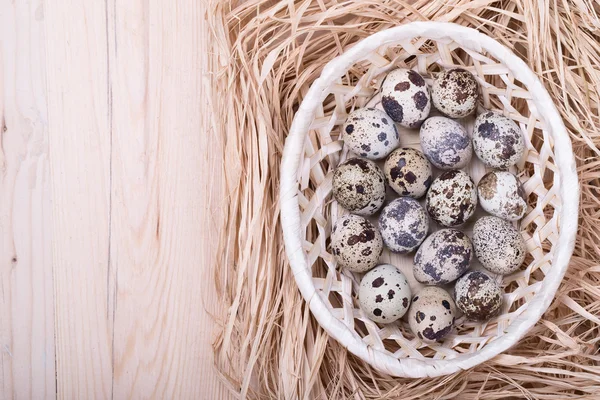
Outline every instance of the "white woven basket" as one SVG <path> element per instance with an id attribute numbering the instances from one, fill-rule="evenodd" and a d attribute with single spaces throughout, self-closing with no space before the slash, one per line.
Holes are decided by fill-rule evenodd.
<path id="1" fill-rule="evenodd" d="M 470 368 L 497 355 L 516 343 L 539 319 L 551 302 L 566 270 L 573 249 L 577 226 L 579 191 L 574 160 L 569 136 L 557 111 L 544 87 L 523 61 L 499 43 L 475 30 L 450 23 L 415 22 L 371 35 L 328 63 L 305 96 L 294 119 L 285 147 L 281 167 L 281 217 L 287 254 L 298 286 L 313 314 L 323 328 L 351 352 L 381 371 L 397 376 L 418 378 L 444 375 Z M 429 345 L 414 337 L 404 322 L 379 326 L 368 319 L 358 306 L 355 295 L 360 276 L 338 270 L 327 246 L 332 224 L 342 211 L 331 198 L 332 171 L 345 156 L 339 129 L 351 109 L 379 103 L 375 88 L 387 71 L 397 66 L 413 68 L 429 80 L 439 69 L 457 66 L 468 69 L 477 77 L 481 87 L 483 108 L 501 110 L 521 127 L 527 142 L 526 154 L 515 170 L 523 184 L 530 206 L 520 225 L 529 254 L 521 271 L 502 278 L 505 291 L 503 314 L 486 323 L 473 323 L 458 319 L 456 331 L 442 343 Z M 398 266 L 406 272 L 415 293 L 419 285 L 411 277 L 412 256 L 400 256 L 386 252 L 381 260 Z M 418 147 L 418 134 L 400 129 L 402 146 Z M 475 161 L 469 171 L 476 183 L 486 171 L 482 164 Z M 468 127 L 472 125 L 472 117 L 463 121 Z"/>

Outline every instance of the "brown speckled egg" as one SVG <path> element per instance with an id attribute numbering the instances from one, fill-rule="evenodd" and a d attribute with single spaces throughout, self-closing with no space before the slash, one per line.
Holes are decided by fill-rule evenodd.
<path id="1" fill-rule="evenodd" d="M 409 325 L 414 335 L 426 342 L 433 342 L 440 341 L 452 331 L 456 314 L 456 307 L 452 298 L 444 289 L 437 287 L 426 287 L 419 292 L 413 299 L 408 314 Z"/>
<path id="2" fill-rule="evenodd" d="M 338 219 L 332 231 L 331 238 L 331 246 L 332 252 L 339 266 L 354 272 L 364 272 L 373 268 L 378 262 L 383 250 L 383 243 L 381 235 L 378 229 L 366 219 L 357 215 L 347 214 Z"/>
<path id="3" fill-rule="evenodd" d="M 476 118 L 473 133 L 473 145 L 475 152 L 485 165 L 494 168 L 505 169 L 516 164 L 521 158 L 525 150 L 525 143 L 523 135 L 518 125 L 511 119 L 497 112 L 490 111 L 481 114 Z"/>
<path id="4" fill-rule="evenodd" d="M 509 274 L 517 271 L 525 259 L 526 253 L 526 246 L 522 236 L 516 228 L 509 222 L 493 216 L 487 216 L 479 219 L 474 225 L 473 232 L 473 244 L 476 256 L 485 269 L 497 274 Z"/>
<path id="5" fill-rule="evenodd" d="M 384 158 L 394 149 L 399 146 L 399 135 L 396 126 L 388 115 L 384 112 L 378 109 L 372 108 L 361 108 L 350 113 L 342 129 L 343 133 L 344 143 L 353 152 L 361 156 L 372 160 L 376 160 Z"/>
<path id="6" fill-rule="evenodd" d="M 463 126 L 456 121 L 450 119 L 445 117 L 431 117 L 426 120 L 421 127 L 420 132 L 420 143 L 424 154 L 431 163 L 438 168 L 446 170 L 451 169 L 459 169 L 465 167 L 471 159 L 472 155 L 472 144 L 471 139 Z"/>
<path id="7" fill-rule="evenodd" d="M 426 237 L 429 226 L 429 219 L 423 207 L 414 199 L 407 197 L 401 197 L 391 202 L 383 209 L 379 218 L 379 225 L 383 240 L 385 244 L 391 251 L 403 254 L 408 253 L 416 249 Z"/>
<path id="8" fill-rule="evenodd" d="M 392 189 L 402 196 L 409 196 L 415 198 L 420 198 L 426 193 L 433 180 L 431 165 L 425 157 L 422 152 L 411 148 L 401 148 L 393 151 L 387 158 L 383 169 L 388 183 Z"/>
<path id="9" fill-rule="evenodd" d="M 475 185 L 473 181 L 469 175 L 463 171 L 458 170 L 444 171 L 444 173 L 434 180 L 426 196 L 426 207 L 429 214 L 435 221 L 441 225 L 449 227 L 458 226 L 463 224 L 472 216 L 475 211 L 477 203 L 477 193 Z"/>
<path id="10" fill-rule="evenodd" d="M 381 85 L 382 105 L 386 113 L 396 122 L 405 127 L 417 127 L 427 118 L 430 112 L 431 104 L 429 90 L 422 76 L 415 71 L 400 68 L 392 71 L 388 74 Z"/>
<path id="11" fill-rule="evenodd" d="M 361 215 L 371 215 L 377 212 L 383 204 L 385 199 L 385 178 L 383 173 L 377 165 L 371 161 L 360 158 L 353 158 L 339 165 L 333 175 L 333 195 L 337 202 L 348 211 Z"/>
<path id="12" fill-rule="evenodd" d="M 500 312 L 502 304 L 502 290 L 499 284 L 489 275 L 481 271 L 472 271 L 464 275 L 456 282 L 455 289 L 455 300 L 458 307 L 465 315 L 468 319 L 478 321 L 485 321 L 495 316 Z"/>
<path id="13" fill-rule="evenodd" d="M 396 321 L 404 315 L 409 307 L 412 294 L 408 281 L 402 272 L 392 265 L 388 264 L 384 264 L 376 267 L 367 273 L 361 281 L 358 295 L 361 308 L 371 320 L 381 323 L 390 323 Z"/>
<path id="14" fill-rule="evenodd" d="M 452 118 L 463 118 L 473 113 L 476 109 L 479 96 L 478 91 L 478 83 L 475 77 L 469 72 L 463 69 L 455 68 L 443 72 L 438 75 L 434 81 L 432 87 L 432 100 L 435 107 L 444 114 Z"/>
<path id="15" fill-rule="evenodd" d="M 416 280 L 421 283 L 428 285 L 443 285 L 454 281 L 466 271 L 469 267 L 473 257 L 473 247 L 469 238 L 462 232 L 458 230 L 449 228 L 435 232 L 427 238 L 419 248 L 414 257 L 413 274 Z"/>
<path id="16" fill-rule="evenodd" d="M 521 185 L 517 177 L 510 172 L 502 171 L 491 171 L 482 177 L 478 184 L 477 190 L 478 190 L 479 201 L 483 209 L 494 216 L 510 221 L 517 221 L 523 217 L 527 209 L 527 205 Z"/>

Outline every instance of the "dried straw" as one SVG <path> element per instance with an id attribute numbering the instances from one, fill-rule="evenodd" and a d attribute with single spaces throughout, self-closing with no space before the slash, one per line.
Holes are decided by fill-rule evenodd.
<path id="1" fill-rule="evenodd" d="M 227 197 L 226 226 L 220 241 L 221 257 L 214 269 L 217 288 L 227 306 L 227 315 L 219 320 L 221 329 L 214 344 L 216 364 L 230 390 L 241 398 L 313 398 L 492 399 L 511 398 L 552 399 L 579 398 L 600 399 L 600 158 L 600 94 L 600 5 L 592 0 L 508 0 L 504 1 L 472 0 L 365 0 L 354 2 L 331 0 L 286 1 L 252 0 L 239 3 L 225 0 L 212 0 L 206 17 L 212 29 L 212 72 L 211 76 L 213 127 L 216 139 L 224 141 L 224 171 Z M 573 140 L 581 186 L 580 229 L 574 257 L 553 305 L 517 347 L 474 369 L 447 377 L 425 380 L 398 379 L 378 373 L 327 336 L 310 315 L 286 263 L 278 217 L 278 171 L 283 144 L 297 105 L 325 64 L 360 39 L 385 28 L 416 20 L 451 21 L 478 29 L 514 50 L 540 76 L 560 111 Z"/>

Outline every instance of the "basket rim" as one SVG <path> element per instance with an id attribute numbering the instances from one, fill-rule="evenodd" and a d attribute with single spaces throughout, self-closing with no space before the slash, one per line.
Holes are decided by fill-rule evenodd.
<path id="1" fill-rule="evenodd" d="M 280 198 L 281 220 L 286 252 L 297 284 L 312 313 L 322 327 L 334 338 L 351 352 L 381 371 L 395 376 L 416 378 L 446 375 L 471 368 L 498 355 L 515 344 L 537 323 L 552 301 L 566 271 L 574 247 L 578 220 L 579 190 L 575 160 L 570 139 L 561 117 L 545 88 L 530 68 L 510 50 L 492 38 L 474 29 L 453 23 L 451 22 L 414 22 L 380 31 L 360 41 L 341 55 L 328 62 L 321 74 L 313 83 L 295 115 L 285 144 L 280 169 Z M 541 288 L 529 302 L 526 310 L 508 326 L 504 334 L 474 353 L 463 354 L 453 359 L 427 359 L 407 358 L 397 359 L 368 345 L 353 331 L 334 316 L 316 291 L 307 257 L 302 247 L 301 215 L 299 205 L 297 172 L 304 149 L 304 140 L 315 113 L 316 106 L 324 101 L 329 85 L 351 66 L 381 46 L 397 43 L 417 36 L 433 40 L 450 39 L 458 43 L 461 47 L 478 52 L 487 51 L 506 66 L 511 73 L 526 86 L 539 113 L 546 122 L 547 129 L 554 140 L 555 160 L 558 170 L 559 193 L 563 201 L 559 217 L 559 238 L 556 244 L 552 267 L 542 281 Z"/>

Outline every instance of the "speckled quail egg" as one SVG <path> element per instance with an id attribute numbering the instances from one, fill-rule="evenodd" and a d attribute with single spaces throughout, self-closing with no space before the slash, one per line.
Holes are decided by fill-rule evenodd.
<path id="1" fill-rule="evenodd" d="M 388 183 L 392 189 L 402 196 L 409 196 L 415 198 L 420 198 L 426 193 L 433 180 L 431 165 L 425 157 L 422 152 L 411 148 L 401 148 L 393 151 L 386 160 L 383 169 Z"/>
<path id="2" fill-rule="evenodd" d="M 381 85 L 382 105 L 386 113 L 396 122 L 405 127 L 417 127 L 429 116 L 431 105 L 429 90 L 422 76 L 415 71 L 401 68 L 392 71 L 388 74 Z"/>
<path id="3" fill-rule="evenodd" d="M 420 131 L 420 143 L 424 154 L 431 163 L 436 167 L 443 170 L 464 168 L 472 158 L 472 144 L 471 139 L 463 126 L 456 121 L 443 117 L 430 117 L 422 124 Z"/>
<path id="4" fill-rule="evenodd" d="M 379 225 L 384 243 L 391 251 L 403 254 L 408 253 L 416 249 L 423 241 L 427 234 L 429 226 L 429 219 L 423 207 L 414 199 L 407 197 L 401 197 L 394 200 L 384 207 L 379 218 Z"/>
<path id="5" fill-rule="evenodd" d="M 411 291 L 408 281 L 402 272 L 392 265 L 388 264 L 384 264 L 376 267 L 364 275 L 361 281 L 358 295 L 361 308 L 371 320 L 381 323 L 390 323 L 396 321 L 404 315 L 409 307 L 411 296 Z"/>
<path id="6" fill-rule="evenodd" d="M 490 111 L 481 114 L 476 118 L 473 133 L 473 144 L 474 150 L 479 159 L 486 165 L 493 168 L 505 169 L 516 164 L 521 158 L 525 150 L 525 143 L 523 135 L 518 125 L 511 119 L 497 112 Z"/>
<path id="7" fill-rule="evenodd" d="M 463 118 L 473 113 L 476 109 L 479 96 L 477 79 L 471 73 L 463 69 L 456 68 L 441 72 L 435 79 L 432 86 L 432 100 L 435 107 L 444 114 L 452 118 Z"/>
<path id="8" fill-rule="evenodd" d="M 479 219 L 474 225 L 473 232 L 473 244 L 476 256 L 485 269 L 497 274 L 509 274 L 518 270 L 525 258 L 526 254 L 526 246 L 523 238 L 517 229 L 509 222 L 493 216 L 487 216 Z"/>
<path id="9" fill-rule="evenodd" d="M 371 215 L 377 212 L 383 204 L 385 199 L 385 178 L 380 168 L 374 162 L 361 158 L 353 158 L 343 163 L 334 171 L 332 184 L 333 188 L 333 195 L 337 202 L 348 211 L 361 215 Z"/>
<path id="10" fill-rule="evenodd" d="M 435 232 L 426 239 L 415 254 L 413 268 L 413 275 L 418 282 L 428 285 L 443 285 L 454 281 L 466 271 L 469 267 L 473 257 L 473 246 L 467 235 L 460 231 L 455 229 L 449 228 Z"/>
<path id="11" fill-rule="evenodd" d="M 475 184 L 469 175 L 463 171 L 458 170 L 445 171 L 444 173 L 434 180 L 426 196 L 426 207 L 429 214 L 435 221 L 441 225 L 449 227 L 458 226 L 463 224 L 472 216 L 476 209 L 477 201 L 477 194 Z"/>
<path id="12" fill-rule="evenodd" d="M 478 184 L 477 189 L 480 203 L 484 210 L 493 215 L 509 221 L 515 221 L 521 219 L 524 215 L 527 209 L 527 205 L 521 185 L 517 177 L 510 172 L 502 171 L 491 171 L 482 177 Z"/>
<path id="13" fill-rule="evenodd" d="M 384 112 L 378 109 L 372 108 L 361 108 L 350 113 L 343 127 L 343 136 L 345 145 L 352 151 L 361 156 L 372 160 L 376 160 L 384 158 L 394 149 L 399 146 L 399 135 L 396 126 L 389 116 Z"/>
<path id="14" fill-rule="evenodd" d="M 467 273 L 457 280 L 455 287 L 455 299 L 457 307 L 463 312 L 468 319 L 478 321 L 485 321 L 495 316 L 500 312 L 502 305 L 502 290 L 499 284 L 489 275 L 481 271 L 473 271 Z"/>
<path id="15" fill-rule="evenodd" d="M 383 250 L 383 243 L 381 235 L 378 229 L 370 222 L 364 218 L 357 215 L 347 214 L 337 220 L 331 234 L 331 246 L 332 252 L 339 266 L 354 272 L 364 272 L 373 268 L 378 262 Z"/>
<path id="16" fill-rule="evenodd" d="M 413 299 L 408 314 L 408 319 L 411 330 L 418 338 L 428 342 L 440 341 L 452 331 L 456 314 L 456 307 L 452 298 L 444 289 L 437 287 L 425 287 Z"/>

